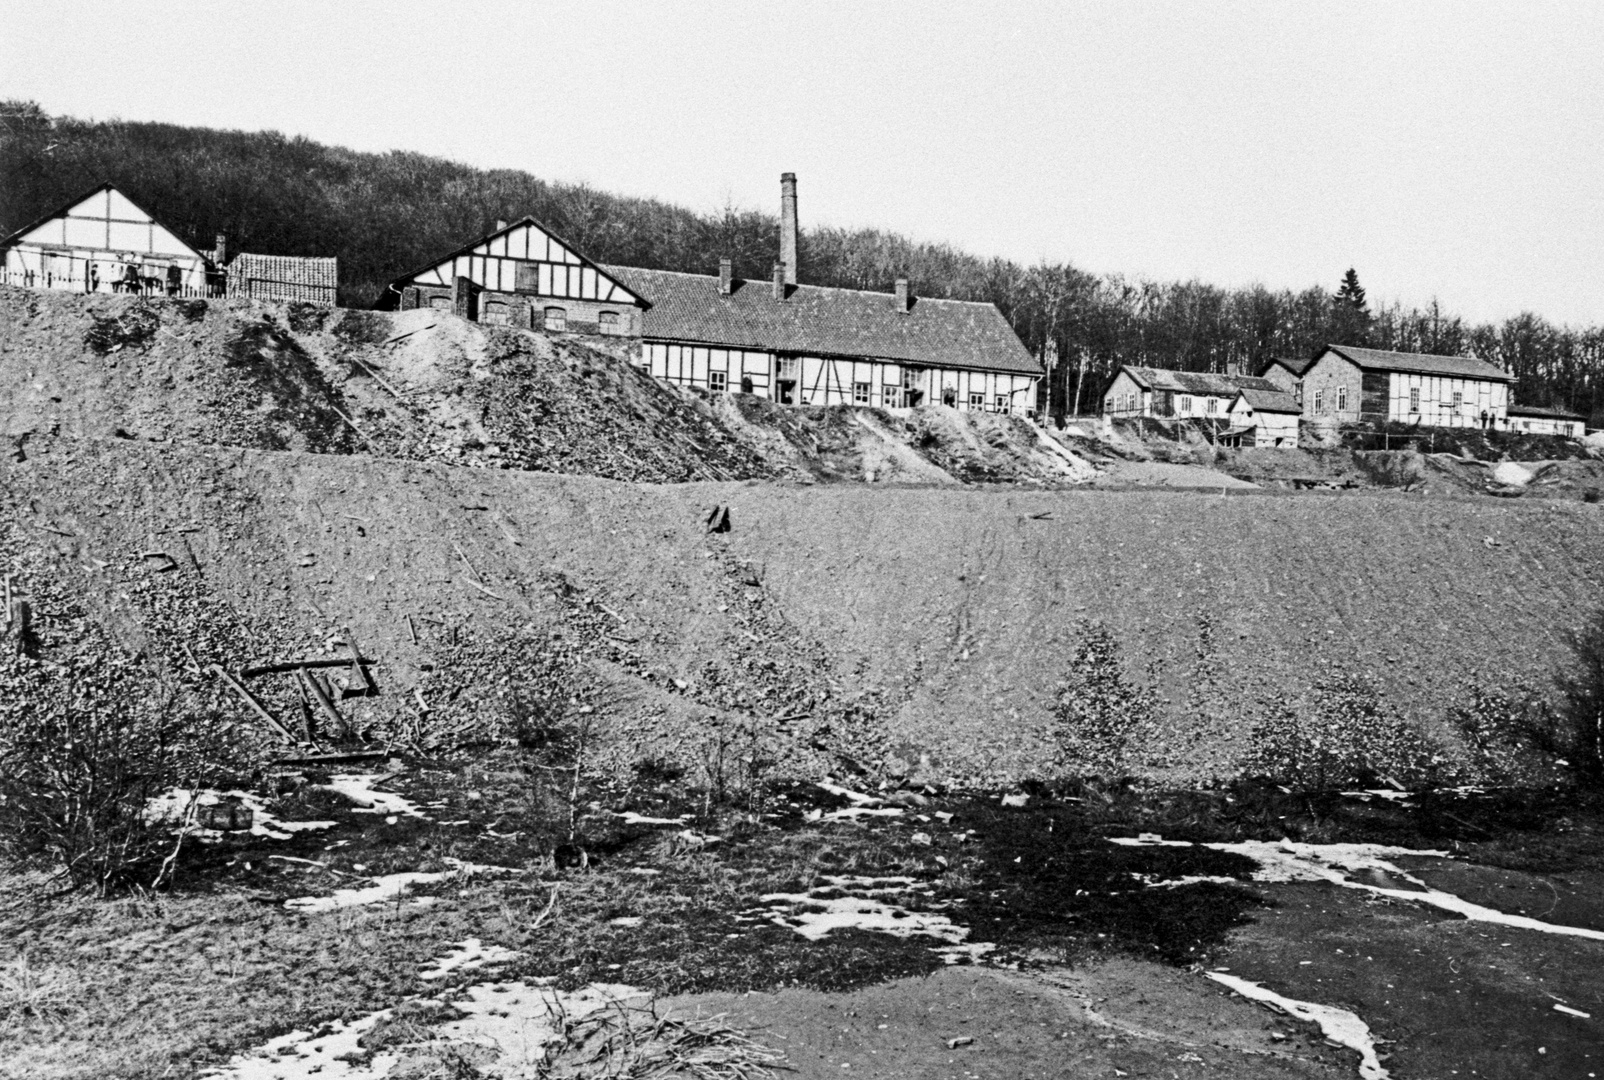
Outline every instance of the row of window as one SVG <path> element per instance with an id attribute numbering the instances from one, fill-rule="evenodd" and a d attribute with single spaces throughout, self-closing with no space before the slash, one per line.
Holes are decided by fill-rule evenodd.
<path id="1" fill-rule="evenodd" d="M 1338 385 L 1335 389 L 1335 411 L 1344 413 L 1348 408 L 1348 387 Z M 1318 415 L 1325 411 L 1325 391 L 1321 389 L 1314 392 L 1312 401 L 1314 413 Z"/>
<path id="2" fill-rule="evenodd" d="M 487 301 L 480 314 L 480 322 L 496 325 L 510 325 L 512 321 L 512 310 L 510 305 L 501 301 Z M 625 323 L 617 312 L 604 311 L 599 313 L 597 321 L 598 332 L 604 335 L 619 335 L 625 333 Z M 543 328 L 551 332 L 565 332 L 567 328 L 567 310 L 558 306 L 547 306 L 543 313 Z M 453 305 L 451 297 L 445 296 L 436 296 L 431 299 L 430 307 L 440 310 L 451 310 Z"/>
<path id="3" fill-rule="evenodd" d="M 1192 396 L 1182 395 L 1179 399 L 1178 411 L 1181 416 L 1191 416 L 1194 402 Z M 1204 399 L 1204 414 L 1212 416 L 1217 414 L 1219 402 L 1217 398 L 1209 397 Z"/>

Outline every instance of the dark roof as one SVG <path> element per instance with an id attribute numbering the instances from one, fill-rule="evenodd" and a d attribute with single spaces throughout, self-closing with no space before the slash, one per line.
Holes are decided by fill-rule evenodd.
<path id="1" fill-rule="evenodd" d="M 1507 382 L 1513 381 L 1512 376 L 1492 364 L 1470 357 L 1430 355 L 1384 351 L 1350 346 L 1328 345 L 1327 351 L 1334 352 L 1364 370 L 1395 372 Z"/>
<path id="2" fill-rule="evenodd" d="M 1574 420 L 1584 422 L 1588 419 L 1585 415 L 1567 410 L 1555 408 L 1518 405 L 1509 405 L 1506 410 L 1508 415 L 1517 416 Z"/>
<path id="3" fill-rule="evenodd" d="M 652 303 L 642 319 L 645 338 L 792 353 L 884 359 L 926 365 L 1042 376 L 1041 364 L 1029 353 L 994 304 L 918 297 L 906 313 L 897 312 L 894 294 L 806 285 L 787 285 L 784 303 L 775 300 L 771 280 L 736 280 L 730 296 L 720 295 L 718 277 L 620 266 L 602 266 L 603 270 Z"/>
<path id="4" fill-rule="evenodd" d="M 1281 391 L 1268 391 L 1257 389 L 1243 388 L 1239 392 L 1251 409 L 1262 412 L 1302 414 L 1302 408 L 1292 395 Z"/>
<path id="5" fill-rule="evenodd" d="M 1193 372 L 1125 365 L 1121 367 L 1142 389 L 1171 391 L 1198 395 L 1234 398 L 1240 390 L 1249 389 L 1279 394 L 1281 388 L 1269 380 L 1254 376 L 1234 375 Z"/>
<path id="6" fill-rule="evenodd" d="M 1262 377 L 1273 366 L 1279 365 L 1285 368 L 1296 377 L 1301 377 L 1314 362 L 1314 358 L 1301 360 L 1279 357 L 1270 359 L 1261 366 L 1258 373 Z"/>

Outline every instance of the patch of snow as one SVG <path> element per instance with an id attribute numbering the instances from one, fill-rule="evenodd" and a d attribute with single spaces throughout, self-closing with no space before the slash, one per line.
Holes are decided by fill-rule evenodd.
<path id="1" fill-rule="evenodd" d="M 470 937 L 454 946 L 451 952 L 436 960 L 419 975 L 420 979 L 430 981 L 442 978 L 454 971 L 481 968 L 490 965 L 508 963 L 524 954 L 495 945 L 484 945 L 477 937 Z"/>
<path id="2" fill-rule="evenodd" d="M 1145 886 L 1151 888 L 1175 888 L 1193 884 L 1204 883 L 1236 885 L 1243 884 L 1240 880 L 1231 877 L 1204 875 L 1191 875 L 1168 879 L 1159 879 L 1152 875 L 1132 872 L 1131 876 L 1135 878 Z"/>
<path id="3" fill-rule="evenodd" d="M 685 829 L 673 835 L 697 846 L 708 846 L 722 842 L 722 837 L 699 833 L 690 829 Z"/>
<path id="4" fill-rule="evenodd" d="M 337 792 L 357 805 L 357 812 L 418 817 L 426 817 L 416 805 L 397 793 L 374 790 L 374 785 L 390 778 L 395 774 L 337 774 L 331 777 L 330 782 L 322 787 Z"/>
<path id="5" fill-rule="evenodd" d="M 955 944 L 960 943 L 968 936 L 968 929 L 954 924 L 944 915 L 926 912 L 910 912 L 870 897 L 850 895 L 826 899 L 808 893 L 790 894 L 768 894 L 760 898 L 766 903 L 777 904 L 786 910 L 776 909 L 770 913 L 772 922 L 792 930 L 810 940 L 820 940 L 834 930 L 854 928 L 880 932 L 899 937 L 929 936 Z"/>
<path id="6" fill-rule="evenodd" d="M 543 1075 L 548 1045 L 561 1039 L 562 1023 L 580 1020 L 600 1010 L 643 1005 L 650 999 L 647 993 L 628 986 L 593 984 L 571 993 L 560 993 L 538 980 L 472 985 L 451 1005 L 466 1016 L 434 1027 L 432 1041 L 466 1043 L 487 1048 L 496 1054 L 492 1075 L 515 1077 Z M 315 1038 L 312 1032 L 297 1031 L 281 1036 L 205 1075 L 210 1080 L 325 1080 L 382 1080 L 402 1060 L 396 1052 L 379 1052 L 362 1065 L 343 1058 L 364 1056 L 357 1040 L 394 1013 L 388 1008 L 349 1023 L 334 1022 L 329 1033 Z"/>
<path id="7" fill-rule="evenodd" d="M 1430 887 L 1383 857 L 1449 857 L 1448 851 L 1420 850 L 1372 844 L 1306 844 L 1283 840 L 1278 843 L 1263 841 L 1203 844 L 1207 848 L 1244 855 L 1259 864 L 1252 880 L 1265 883 L 1324 882 L 1395 899 L 1423 903 L 1458 914 L 1469 920 L 1553 934 L 1604 941 L 1604 931 L 1545 922 L 1528 916 L 1507 914 Z M 1350 874 L 1368 871 L 1390 876 L 1414 885 L 1417 889 L 1402 889 L 1353 879 Z M 1113 842 L 1131 846 L 1191 846 L 1182 842 L 1157 839 L 1151 841 L 1110 838 Z"/>
<path id="8" fill-rule="evenodd" d="M 1111 843 L 1124 846 L 1168 846 L 1187 847 L 1192 846 L 1191 842 L 1165 840 L 1155 834 L 1145 833 L 1136 838 L 1122 837 L 1112 837 L 1108 838 Z"/>
<path id="9" fill-rule="evenodd" d="M 1584 1019 L 1590 1019 L 1592 1014 L 1557 1003 L 1552 1006 L 1554 1011 Z"/>
<path id="10" fill-rule="evenodd" d="M 285 902 L 286 908 L 307 913 L 324 913 L 335 910 L 381 903 L 399 897 L 416 885 L 433 883 L 455 878 L 466 879 L 478 874 L 510 874 L 518 872 L 509 868 L 481 865 L 448 858 L 444 862 L 453 865 L 451 870 L 439 872 L 407 872 L 373 877 L 369 886 L 362 888 L 336 889 L 330 896 L 293 898 Z"/>
<path id="11" fill-rule="evenodd" d="M 604 1009 L 642 1007 L 651 999 L 648 992 L 624 985 L 592 984 L 571 993 L 559 993 L 538 981 L 471 985 L 463 999 L 453 1001 L 453 1006 L 469 1015 L 434 1029 L 439 1039 L 488 1047 L 497 1052 L 498 1058 L 486 1073 L 509 1077 L 533 1077 L 545 1074 L 547 1046 L 562 1039 L 563 1022 L 572 1023 Z"/>
<path id="12" fill-rule="evenodd" d="M 1372 789 L 1368 790 L 1348 791 L 1341 792 L 1342 796 L 1368 801 L 1374 798 L 1403 803 L 1412 798 L 1415 793 L 1393 789 Z"/>
<path id="13" fill-rule="evenodd" d="M 1368 1027 L 1356 1014 L 1341 1008 L 1290 999 L 1271 991 L 1256 983 L 1225 973 L 1210 971 L 1203 974 L 1249 999 L 1267 1003 L 1298 1019 L 1318 1024 L 1326 1038 L 1357 1051 L 1360 1055 L 1359 1076 L 1365 1080 L 1388 1080 L 1389 1074 L 1382 1066 L 1377 1056 L 1374 1039 Z"/>
<path id="14" fill-rule="evenodd" d="M 145 820 L 150 823 L 169 822 L 184 828 L 188 833 L 204 840 L 212 840 L 227 835 L 225 831 L 199 827 L 195 822 L 197 807 L 215 804 L 230 797 L 252 811 L 252 825 L 248 831 L 249 835 L 281 840 L 289 839 L 295 832 L 331 828 L 338 823 L 331 821 L 281 821 L 269 813 L 263 800 L 252 793 L 236 790 L 221 792 L 214 789 L 173 789 L 149 800 L 144 811 Z"/>
<path id="15" fill-rule="evenodd" d="M 688 815 L 684 815 L 674 818 L 663 818 L 644 816 L 631 811 L 616 814 L 625 825 L 650 825 L 683 826 L 687 823 Z"/>
<path id="16" fill-rule="evenodd" d="M 901 816 L 905 813 L 904 809 L 889 807 L 872 807 L 859 805 L 823 814 L 820 818 L 812 819 L 828 821 L 851 820 L 863 817 L 886 817 Z"/>
<path id="17" fill-rule="evenodd" d="M 386 1052 L 377 1053 L 366 1064 L 354 1065 L 345 1057 L 362 1053 L 357 1041 L 378 1023 L 392 1015 L 392 1010 L 385 1009 L 348 1023 L 334 1021 L 328 1034 L 314 1038 L 311 1031 L 297 1030 L 278 1037 L 246 1054 L 234 1056 L 226 1065 L 202 1075 L 215 1080 L 303 1080 L 312 1074 L 322 1080 L 382 1080 L 399 1061 L 398 1055 Z"/>
<path id="18" fill-rule="evenodd" d="M 979 963 L 983 957 L 996 950 L 997 946 L 992 943 L 978 942 L 938 947 L 930 950 L 941 956 L 944 964 L 953 965 L 967 962 L 973 964 Z"/>
<path id="19" fill-rule="evenodd" d="M 855 791 L 826 780 L 816 782 L 816 786 L 828 793 L 843 797 L 856 804 L 864 806 L 875 806 L 882 805 L 884 800 L 878 797 Z"/>
<path id="20" fill-rule="evenodd" d="M 613 919 L 609 921 L 609 925 L 628 928 L 640 926 L 644 920 L 642 916 L 621 916 Z"/>

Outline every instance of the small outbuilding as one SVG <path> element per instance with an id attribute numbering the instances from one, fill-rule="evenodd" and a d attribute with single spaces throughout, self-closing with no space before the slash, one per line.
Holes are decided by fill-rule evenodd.
<path id="1" fill-rule="evenodd" d="M 1561 409 L 1516 405 L 1510 405 L 1507 410 L 1509 431 L 1543 435 L 1555 435 L 1570 438 L 1582 438 L 1586 430 L 1586 418 L 1580 414 Z"/>
<path id="2" fill-rule="evenodd" d="M 1228 422 L 1228 412 L 1243 389 L 1276 394 L 1281 388 L 1269 380 L 1253 376 L 1182 371 L 1122 364 L 1104 395 L 1104 414 L 1116 418 L 1153 417 Z"/>
<path id="3" fill-rule="evenodd" d="M 1228 411 L 1230 427 L 1225 434 L 1234 437 L 1234 444 L 1247 447 L 1297 448 L 1302 407 L 1291 394 L 1281 391 L 1268 391 L 1260 389 L 1244 389 L 1239 391 Z"/>

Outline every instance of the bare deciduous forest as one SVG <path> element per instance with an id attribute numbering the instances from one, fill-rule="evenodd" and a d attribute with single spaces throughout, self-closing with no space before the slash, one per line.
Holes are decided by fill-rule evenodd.
<path id="1" fill-rule="evenodd" d="M 413 152 L 360 153 L 274 132 L 224 131 L 165 124 L 52 117 L 32 102 L 0 102 L 0 236 L 16 229 L 98 182 L 111 181 L 185 238 L 204 248 L 221 231 L 235 250 L 339 257 L 343 305 L 372 305 L 391 279 L 490 230 L 496 220 L 533 215 L 596 261 L 713 274 L 721 257 L 732 257 L 738 276 L 766 277 L 773 258 L 777 219 L 771 212 L 731 207 L 707 216 L 651 199 L 620 197 L 585 186 L 548 182 L 518 170 L 485 170 Z M 1102 386 L 1121 362 L 1216 372 L 1238 362 L 1249 369 L 1273 356 L 1304 357 L 1330 341 L 1423 353 L 1475 355 L 1512 371 L 1520 403 L 1570 408 L 1604 424 L 1604 328 L 1557 325 L 1526 311 L 1500 323 L 1472 323 L 1438 306 L 1370 305 L 1356 276 L 1333 266 L 1334 288 L 1316 284 L 1300 290 L 1092 274 L 1064 262 L 1026 266 L 880 230 L 821 227 L 803 231 L 801 257 L 809 283 L 889 291 L 895 277 L 908 277 L 917 295 L 995 301 L 1031 350 L 1045 356 L 1052 341 L 1061 360 L 1049 379 L 1052 412 L 1093 411 Z"/>

